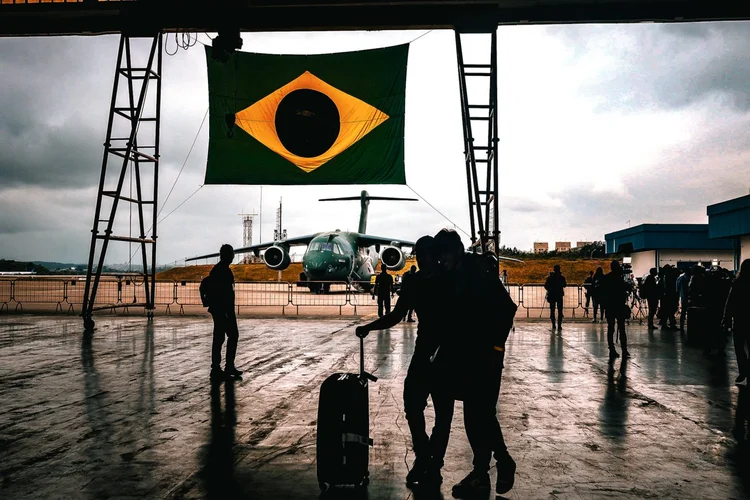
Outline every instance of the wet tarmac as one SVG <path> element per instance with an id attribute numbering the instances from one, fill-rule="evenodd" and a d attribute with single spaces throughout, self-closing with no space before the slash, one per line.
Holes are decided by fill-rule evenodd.
<path id="1" fill-rule="evenodd" d="M 315 471 L 315 428 L 318 392 L 322 380 L 331 373 L 358 369 L 358 347 L 352 327 L 363 319 L 315 318 L 241 319 L 238 367 L 246 372 L 243 381 L 211 389 L 208 379 L 211 323 L 206 318 L 158 317 L 148 326 L 144 318 L 99 317 L 94 337 L 82 336 L 80 318 L 20 315 L 0 317 L 0 498 L 197 498 L 304 499 L 320 497 Z M 499 415 L 509 448 L 518 463 L 516 486 L 506 497 L 514 499 L 642 498 L 737 499 L 750 497 L 748 446 L 737 431 L 748 424 L 748 396 L 732 384 L 737 371 L 729 344 L 726 358 L 704 359 L 699 350 L 685 345 L 679 332 L 648 332 L 644 326 L 633 325 L 630 330 L 632 359 L 608 365 L 605 325 L 586 323 L 567 324 L 561 336 L 551 332 L 546 324 L 519 322 L 509 341 Z M 371 425 L 375 445 L 371 451 L 371 483 L 366 493 L 338 492 L 333 498 L 405 499 L 425 497 L 407 490 L 403 480 L 412 460 L 408 430 L 402 411 L 403 380 L 414 345 L 416 327 L 404 323 L 388 332 L 371 334 L 366 343 L 366 367 L 380 379 L 370 387 Z M 450 487 L 470 470 L 471 456 L 458 403 L 444 474 L 443 497 L 450 498 Z"/>

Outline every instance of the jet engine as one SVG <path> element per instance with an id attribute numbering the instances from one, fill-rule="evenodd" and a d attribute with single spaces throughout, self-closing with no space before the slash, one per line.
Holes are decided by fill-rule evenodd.
<path id="1" fill-rule="evenodd" d="M 287 269 L 291 263 L 291 259 L 287 249 L 281 246 L 271 246 L 264 252 L 264 260 L 267 267 L 274 270 L 281 271 Z"/>
<path id="2" fill-rule="evenodd" d="M 396 271 L 403 269 L 405 267 L 406 261 L 403 253 L 400 248 L 394 246 L 390 246 L 383 249 L 380 255 L 381 262 L 385 264 L 388 269 Z"/>

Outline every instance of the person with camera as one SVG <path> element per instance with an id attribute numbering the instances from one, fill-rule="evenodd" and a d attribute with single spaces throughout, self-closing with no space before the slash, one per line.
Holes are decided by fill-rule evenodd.
<path id="1" fill-rule="evenodd" d="M 619 355 L 616 350 L 614 339 L 615 324 L 619 332 L 623 358 L 629 358 L 630 354 L 627 348 L 627 336 L 625 326 L 625 321 L 629 314 L 629 308 L 627 304 L 627 298 L 630 290 L 629 285 L 624 279 L 621 264 L 615 260 L 610 263 L 611 271 L 605 275 L 602 281 L 602 300 L 605 306 L 607 323 L 607 338 L 609 350 L 609 356 L 610 360 L 617 358 Z"/>

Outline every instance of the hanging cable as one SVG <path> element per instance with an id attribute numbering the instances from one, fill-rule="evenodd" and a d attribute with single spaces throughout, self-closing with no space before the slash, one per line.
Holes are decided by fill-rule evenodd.
<path id="1" fill-rule="evenodd" d="M 181 207 L 199 191 L 204 187 L 204 184 L 201 184 L 197 189 L 182 202 L 174 208 L 174 209 L 161 219 L 157 222 L 160 224 L 177 210 Z"/>
<path id="2" fill-rule="evenodd" d="M 170 52 L 168 48 L 170 36 L 167 34 L 164 46 L 165 53 L 170 56 L 175 56 L 180 49 L 187 50 L 199 43 L 198 34 L 194 34 L 189 32 L 175 32 L 173 34 L 175 46 L 174 52 Z"/>
<path id="3" fill-rule="evenodd" d="M 176 211 L 184 205 L 188 201 L 199 191 L 205 186 L 202 183 L 197 189 L 184 200 L 165 216 L 156 223 L 160 224 Z M 138 249 L 133 253 L 130 258 L 132 259 L 136 252 L 137 254 Z M 145 233 L 149 233 L 153 229 L 153 225 L 151 228 Z"/>
<path id="4" fill-rule="evenodd" d="M 199 128 L 195 136 L 181 168 L 178 174 L 157 215 L 157 217 L 161 214 L 175 187 L 187 163 L 196 143 L 202 129 L 204 125 L 209 112 L 208 108 L 205 113 Z"/>
<path id="5" fill-rule="evenodd" d="M 177 182 L 189 159 L 208 115 L 209 110 L 207 109 L 205 113 L 200 126 L 195 136 L 181 168 L 167 196 L 157 214 L 157 219 L 164 209 L 168 200 L 170 197 L 175 187 Z M 160 223 L 191 198 L 204 185 L 201 185 L 197 190 L 181 203 L 165 217 L 156 223 Z M 145 234 L 147 234 L 151 232 L 154 226 L 152 225 Z M 133 257 L 138 250 L 132 253 L 130 259 L 132 260 Z"/>
<path id="6" fill-rule="evenodd" d="M 434 31 L 432 28 L 424 33 L 418 36 L 409 42 L 408 42 L 409 44 L 413 43 L 418 40 L 425 36 Z"/>
<path id="7" fill-rule="evenodd" d="M 463 233 L 471 239 L 471 235 L 459 226 L 439 210 L 427 200 L 420 194 L 414 190 L 409 184 L 405 185 L 418 197 L 449 222 L 457 229 Z"/>

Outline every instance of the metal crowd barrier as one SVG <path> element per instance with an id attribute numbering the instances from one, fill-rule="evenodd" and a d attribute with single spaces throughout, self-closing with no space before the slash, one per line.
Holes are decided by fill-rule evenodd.
<path id="1" fill-rule="evenodd" d="M 345 306 L 353 306 L 355 315 L 359 307 L 372 307 L 376 305 L 368 283 L 312 282 L 321 291 L 310 291 L 307 285 L 311 282 L 238 282 L 235 286 L 235 292 L 237 312 L 246 307 L 280 306 L 285 315 L 287 307 L 294 307 L 298 315 L 301 307 L 323 307 L 338 308 L 341 315 Z M 0 312 L 12 310 L 23 311 L 23 304 L 46 304 L 54 307 L 56 312 L 80 313 L 86 278 L 35 278 L 0 279 Z M 143 280 L 130 277 L 107 278 L 100 281 L 95 307 L 120 309 L 127 313 L 130 304 L 143 304 L 145 300 L 145 289 Z M 198 281 L 156 281 L 155 305 L 162 308 L 170 315 L 174 306 L 180 314 L 184 314 L 186 306 L 201 306 Z M 549 306 L 543 284 L 534 283 L 526 284 L 510 283 L 505 285 L 511 297 L 519 307 L 518 316 L 546 318 Z M 585 291 L 582 285 L 574 284 L 566 288 L 563 304 L 564 315 L 570 318 L 590 316 L 591 311 L 585 307 Z M 644 318 L 645 301 L 639 305 L 633 304 L 634 318 Z M 395 294 L 393 304 L 398 299 Z"/>

